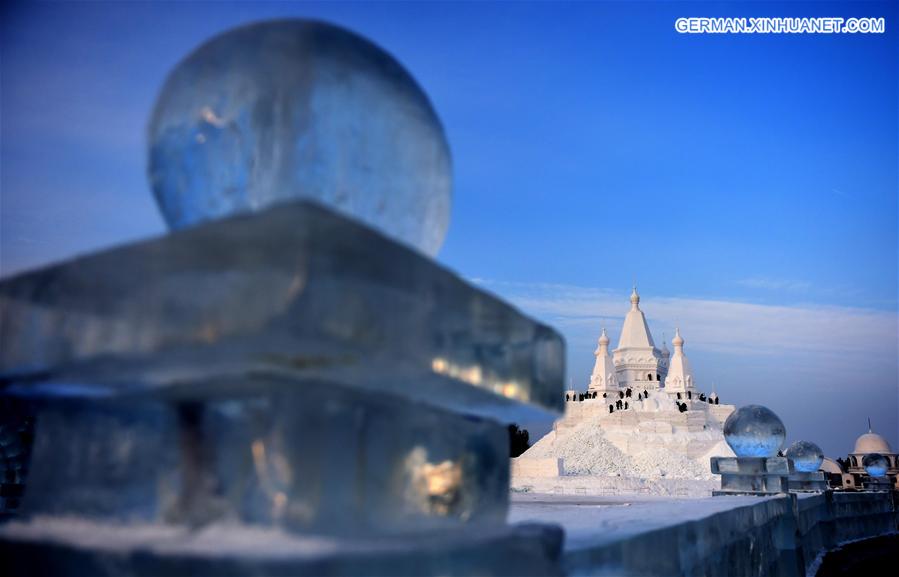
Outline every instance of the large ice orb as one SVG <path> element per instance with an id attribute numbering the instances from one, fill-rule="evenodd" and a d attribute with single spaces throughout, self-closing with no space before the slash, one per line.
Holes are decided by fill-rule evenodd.
<path id="1" fill-rule="evenodd" d="M 785 452 L 785 456 L 793 461 L 794 467 L 797 471 L 806 473 L 818 471 L 823 461 L 824 457 L 823 452 L 819 446 L 814 443 L 807 441 L 797 441 L 790 446 Z"/>
<path id="2" fill-rule="evenodd" d="M 157 100 L 149 128 L 149 179 L 168 226 L 175 229 L 240 212 L 255 211 L 281 201 L 303 198 L 318 201 L 366 223 L 433 256 L 438 252 L 448 227 L 451 199 L 451 159 L 443 128 L 429 100 L 410 74 L 388 53 L 355 33 L 320 22 L 301 20 L 274 20 L 241 27 L 214 37 L 191 53 L 171 72 Z"/>
<path id="3" fill-rule="evenodd" d="M 872 477 L 882 477 L 886 475 L 889 464 L 886 457 L 878 453 L 871 453 L 863 456 L 862 464 L 868 474 Z"/>
<path id="4" fill-rule="evenodd" d="M 776 414 L 766 407 L 758 405 L 748 405 L 738 409 L 729 415 L 724 424 L 724 431 L 725 439 L 737 457 L 774 457 L 785 441 L 785 427 Z"/>

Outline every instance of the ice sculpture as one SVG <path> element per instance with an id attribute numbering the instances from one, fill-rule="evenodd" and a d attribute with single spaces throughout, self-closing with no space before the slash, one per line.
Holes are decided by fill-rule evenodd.
<path id="1" fill-rule="evenodd" d="M 277 21 L 250 25 L 218 36 L 190 55 L 170 76 L 157 104 L 150 130 L 150 180 L 173 234 L 87 256 L 0 281 L 0 396 L 35 404 L 36 435 L 20 520 L 0 525 L 0 556 L 13 574 L 427 574 L 540 575 L 560 573 L 561 532 L 551 526 L 506 526 L 509 499 L 508 416 L 524 403 L 553 414 L 561 411 L 565 348 L 560 335 L 458 277 L 426 256 L 436 254 L 448 225 L 450 194 L 449 152 L 439 122 L 422 90 L 388 54 L 349 32 L 315 21 Z"/>
<path id="2" fill-rule="evenodd" d="M 724 430 L 725 440 L 738 457 L 774 457 L 785 441 L 785 428 L 781 420 L 768 408 L 758 405 L 748 405 L 738 409 L 729 415 L 724 424 Z"/>
<path id="3" fill-rule="evenodd" d="M 174 230 L 238 212 L 254 211 L 290 199 L 310 199 L 334 208 L 434 256 L 442 244 L 449 222 L 451 195 L 451 160 L 443 129 L 426 95 L 403 67 L 383 49 L 349 31 L 317 21 L 281 20 L 252 24 L 220 34 L 196 49 L 171 72 L 158 98 L 149 129 L 149 178 L 166 220 Z"/>
<path id="4" fill-rule="evenodd" d="M 788 458 L 775 456 L 785 440 L 786 432 L 783 423 L 771 410 L 759 405 L 750 405 L 739 408 L 729 415 L 724 424 L 724 438 L 737 457 L 711 457 L 711 469 L 713 473 L 721 475 L 721 490 L 714 493 L 719 495 L 742 494 L 756 494 L 761 495 L 787 492 L 789 488 L 789 478 L 794 472 L 792 463 Z"/>
<path id="5" fill-rule="evenodd" d="M 790 446 L 785 452 L 785 456 L 793 461 L 795 469 L 800 472 L 808 473 L 818 471 L 824 458 L 823 452 L 817 444 L 807 441 L 797 441 Z"/>
<path id="6" fill-rule="evenodd" d="M 889 466 L 887 458 L 878 453 L 871 453 L 863 456 L 862 464 L 868 474 L 872 477 L 880 478 L 886 476 L 887 470 Z"/>
<path id="7" fill-rule="evenodd" d="M 793 464 L 795 471 L 789 478 L 789 487 L 792 492 L 820 492 L 827 489 L 827 483 L 824 473 L 819 470 L 824 458 L 823 452 L 817 444 L 807 441 L 796 441 L 785 451 L 785 455 Z"/>
<path id="8" fill-rule="evenodd" d="M 33 436 L 33 420 L 26 404 L 0 396 L 0 521 L 6 512 L 15 511 L 19 506 L 24 489 L 24 484 L 27 477 Z"/>

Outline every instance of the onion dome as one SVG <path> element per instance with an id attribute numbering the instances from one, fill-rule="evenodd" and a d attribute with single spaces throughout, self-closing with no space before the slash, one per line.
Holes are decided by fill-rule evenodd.
<path id="1" fill-rule="evenodd" d="M 603 327 L 601 336 L 599 337 L 598 344 L 601 346 L 606 346 L 609 344 L 610 340 L 608 336 L 607 335 L 605 327 L 604 329 Z"/>

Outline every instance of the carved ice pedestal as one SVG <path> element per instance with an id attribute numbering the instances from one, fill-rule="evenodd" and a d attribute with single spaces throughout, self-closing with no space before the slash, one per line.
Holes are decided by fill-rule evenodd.
<path id="1" fill-rule="evenodd" d="M 794 472 L 790 461 L 782 457 L 712 457 L 711 462 L 711 473 L 721 475 L 721 489 L 712 493 L 715 495 L 767 495 L 789 492 L 789 476 Z"/>
<path id="2" fill-rule="evenodd" d="M 36 419 L 35 442 L 19 518 L 0 526 L 0 554 L 18 573 L 245 574 L 419 574 L 424 573 L 545 574 L 559 571 L 561 532 L 551 527 L 507 526 L 509 466 L 507 423 L 522 403 L 549 412 L 561 411 L 564 347 L 560 336 L 421 255 L 365 227 L 309 202 L 296 202 L 253 215 L 222 220 L 157 239 L 107 251 L 0 282 L 0 370 L 6 386 L 2 395 L 27 402 Z"/>
<path id="3" fill-rule="evenodd" d="M 878 478 L 872 477 L 867 477 L 863 482 L 863 486 L 866 491 L 891 491 L 893 487 L 888 477 L 882 477 Z"/>
<path id="4" fill-rule="evenodd" d="M 792 492 L 825 492 L 828 488 L 828 484 L 824 473 L 820 471 L 812 472 L 802 472 L 796 471 L 789 476 L 789 490 Z"/>

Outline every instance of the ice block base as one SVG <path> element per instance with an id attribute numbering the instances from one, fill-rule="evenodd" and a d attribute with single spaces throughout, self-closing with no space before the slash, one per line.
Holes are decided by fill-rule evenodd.
<path id="1" fill-rule="evenodd" d="M 789 492 L 789 475 L 793 473 L 792 463 L 788 459 L 781 457 L 713 457 L 711 461 L 711 469 L 712 473 L 721 475 L 721 490 L 713 491 L 713 495 L 769 495 Z"/>

